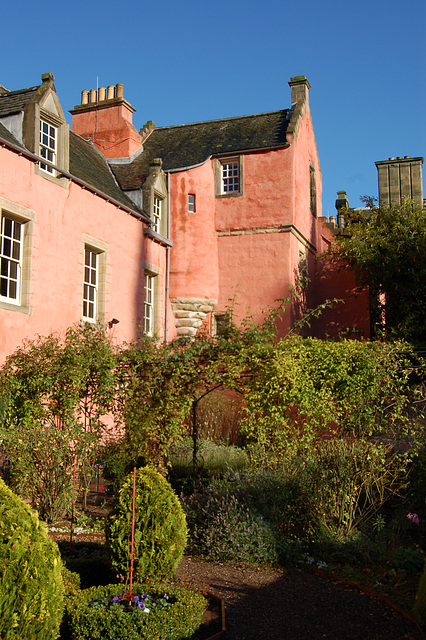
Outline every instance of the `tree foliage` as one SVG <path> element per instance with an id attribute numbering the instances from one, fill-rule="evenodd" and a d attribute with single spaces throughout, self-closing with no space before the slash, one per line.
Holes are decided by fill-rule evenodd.
<path id="1" fill-rule="evenodd" d="M 426 305 L 426 211 L 407 199 L 398 205 L 375 207 L 372 199 L 364 198 L 369 212 L 345 210 L 344 214 L 347 220 L 345 234 L 337 238 L 328 255 L 334 262 L 342 261 L 350 266 L 355 272 L 361 285 L 368 285 L 371 296 L 373 320 L 379 330 L 384 331 L 388 338 L 404 339 L 417 344 L 426 344 L 426 326 L 424 320 Z"/>
<path id="2" fill-rule="evenodd" d="M 0 436 L 5 453 L 12 463 L 14 484 L 21 495 L 30 499 L 33 506 L 38 509 L 41 518 L 50 521 L 58 517 L 70 507 L 74 460 L 77 460 L 77 491 L 87 479 L 87 470 L 99 444 L 99 438 L 106 428 L 105 416 L 112 411 L 116 394 L 114 349 L 103 331 L 87 325 L 70 327 L 63 340 L 55 334 L 27 342 L 7 359 L 1 371 L 1 388 L 3 415 L 0 425 Z"/>

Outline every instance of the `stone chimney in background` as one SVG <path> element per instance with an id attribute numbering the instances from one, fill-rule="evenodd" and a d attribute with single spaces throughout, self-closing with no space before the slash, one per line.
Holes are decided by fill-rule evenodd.
<path id="1" fill-rule="evenodd" d="M 413 200 L 418 205 L 423 206 L 423 195 L 422 172 L 423 157 L 412 158 L 406 155 L 405 157 L 390 158 L 385 161 L 379 161 L 375 163 L 378 171 L 379 193 L 379 203 L 386 205 L 394 204 L 399 205 L 403 197 L 407 197 Z"/>
<path id="2" fill-rule="evenodd" d="M 309 102 L 309 94 L 310 84 L 306 77 L 307 76 L 298 76 L 296 77 L 292 77 L 289 82 L 289 86 L 291 87 L 291 97 L 292 109 L 298 102 L 302 102 L 304 101 Z"/>
<path id="3" fill-rule="evenodd" d="M 106 158 L 129 158 L 142 148 L 142 140 L 140 135 L 132 124 L 132 116 L 135 110 L 124 98 L 124 90 L 123 83 L 100 88 L 96 90 L 83 90 L 81 94 L 81 104 L 74 107 L 71 113 L 73 117 L 72 122 L 72 130 L 84 138 L 91 140 L 96 147 L 103 153 Z"/>

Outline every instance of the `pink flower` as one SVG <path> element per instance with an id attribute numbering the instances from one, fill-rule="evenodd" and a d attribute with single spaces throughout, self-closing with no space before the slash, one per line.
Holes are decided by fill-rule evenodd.
<path id="1" fill-rule="evenodd" d="M 409 513 L 407 516 L 409 520 L 411 520 L 412 523 L 419 525 L 419 518 L 417 514 L 413 514 Z"/>

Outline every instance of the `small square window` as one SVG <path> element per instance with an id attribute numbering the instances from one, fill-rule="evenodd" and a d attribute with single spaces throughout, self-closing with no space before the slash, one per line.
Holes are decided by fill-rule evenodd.
<path id="1" fill-rule="evenodd" d="M 188 212 L 195 212 L 195 194 L 188 194 Z"/>

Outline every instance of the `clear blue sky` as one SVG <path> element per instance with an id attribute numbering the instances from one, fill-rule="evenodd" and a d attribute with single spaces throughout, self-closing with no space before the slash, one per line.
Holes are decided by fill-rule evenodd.
<path id="1" fill-rule="evenodd" d="M 62 107 L 66 113 L 80 102 L 80 91 L 123 82 L 125 98 L 137 109 L 133 121 L 138 130 L 148 119 L 160 126 L 265 112 L 290 107 L 290 90 L 287 83 L 291 76 L 306 75 L 311 84 L 310 103 L 323 177 L 323 213 L 333 215 L 337 189 L 346 189 L 351 206 L 359 206 L 359 196 L 365 194 L 377 196 L 377 174 L 374 162 L 393 156 L 425 156 L 426 56 L 426 0 L 304 0 L 288 1 L 221 0 L 105 1 L 81 0 L 65 3 L 47 0 L 15 0 L 3 4 L 1 15 L 2 25 L 0 71 L 0 83 L 12 90 L 39 84 L 42 73 L 52 70 Z"/>

